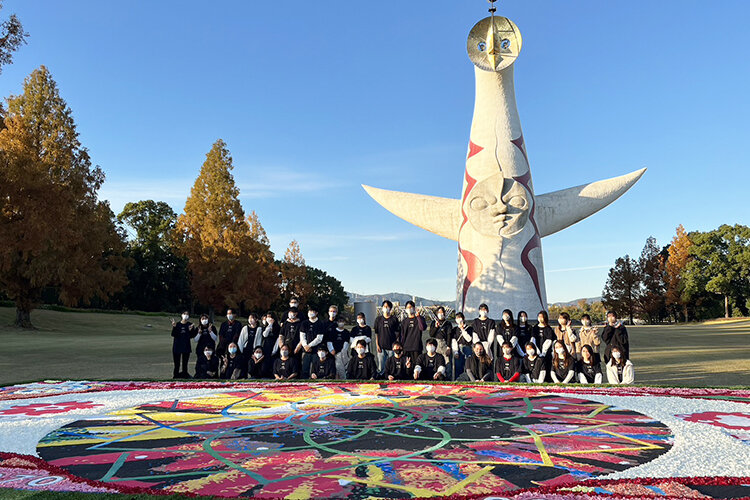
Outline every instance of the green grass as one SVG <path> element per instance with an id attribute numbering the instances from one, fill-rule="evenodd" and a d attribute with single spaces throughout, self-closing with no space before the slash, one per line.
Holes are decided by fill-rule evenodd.
<path id="1" fill-rule="evenodd" d="M 137 314 L 107 313 L 80 314 L 49 310 L 37 310 L 32 313 L 32 320 L 38 330 L 25 331 L 12 327 L 15 309 L 0 306 L 0 344 L 3 352 L 0 358 L 0 385 L 47 379 L 74 380 L 158 380 L 171 379 L 172 371 L 170 324 L 168 316 L 146 316 Z M 631 357 L 635 367 L 637 384 L 677 386 L 734 386 L 750 384 L 750 320 L 728 323 L 628 327 L 631 340 Z M 188 366 L 192 374 L 195 361 L 194 353 Z"/>

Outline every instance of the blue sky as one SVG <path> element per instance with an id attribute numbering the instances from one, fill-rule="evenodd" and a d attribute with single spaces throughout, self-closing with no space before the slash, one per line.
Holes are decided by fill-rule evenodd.
<path id="1" fill-rule="evenodd" d="M 449 301 L 455 298 L 456 243 L 427 233 L 395 217 L 369 198 L 359 184 L 459 198 L 473 104 L 473 68 L 465 52 L 466 37 L 473 24 L 487 14 L 485 0 L 345 2 L 193 1 L 6 0 L 2 15 L 17 13 L 31 37 L 0 76 L 0 96 L 20 92 L 23 78 L 42 63 L 50 69 L 73 112 L 83 143 L 108 176 L 101 193 L 117 213 L 128 200 L 151 199 L 167 201 L 179 213 L 208 150 L 217 138 L 225 139 L 232 153 L 243 207 L 258 212 L 276 254 L 281 255 L 291 239 L 298 239 L 307 262 L 340 278 L 347 290 L 362 293 L 404 292 Z M 575 226 L 543 240 L 548 299 L 553 302 L 600 295 L 608 269 L 619 255 L 638 255 L 648 235 L 667 245 L 680 222 L 689 230 L 709 230 L 723 223 L 748 223 L 750 76 L 746 30 L 750 4 L 744 0 L 631 2 L 506 0 L 499 2 L 499 13 L 514 20 L 524 36 L 523 50 L 515 65 L 517 100 L 537 194 L 649 167 L 641 181 L 614 204 Z"/>

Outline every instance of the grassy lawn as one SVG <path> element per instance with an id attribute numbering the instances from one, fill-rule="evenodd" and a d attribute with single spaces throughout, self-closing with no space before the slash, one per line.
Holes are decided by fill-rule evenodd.
<path id="1" fill-rule="evenodd" d="M 14 308 L 0 307 L 0 343 L 4 353 L 0 358 L 0 385 L 42 379 L 80 380 L 85 379 L 170 379 L 172 374 L 170 324 L 168 316 L 148 316 L 121 314 L 64 312 L 37 310 L 32 313 L 32 321 L 39 330 L 28 332 L 11 327 L 15 313 Z M 679 386 L 719 386 L 750 385 L 750 320 L 725 323 L 628 327 L 631 341 L 631 356 L 636 368 L 636 383 Z M 189 369 L 193 372 L 196 357 L 192 354 Z"/>

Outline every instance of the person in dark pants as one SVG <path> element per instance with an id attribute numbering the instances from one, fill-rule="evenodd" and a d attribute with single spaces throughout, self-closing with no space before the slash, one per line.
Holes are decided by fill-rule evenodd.
<path id="1" fill-rule="evenodd" d="M 434 338 L 437 342 L 437 352 L 445 357 L 446 367 L 445 379 L 450 380 L 453 375 L 451 367 L 453 358 L 452 351 L 452 343 L 453 325 L 446 317 L 444 306 L 439 306 L 436 311 L 436 319 L 432 324 L 429 332 L 430 338 Z"/>
<path id="2" fill-rule="evenodd" d="M 618 320 L 617 313 L 610 310 L 607 314 L 607 324 L 602 333 L 602 339 L 607 345 L 604 355 L 605 363 L 608 363 L 611 358 L 611 352 L 613 347 L 617 347 L 625 360 L 629 359 L 629 340 L 627 330 L 623 324 Z"/>
<path id="3" fill-rule="evenodd" d="M 437 341 L 431 338 L 426 341 L 426 353 L 423 353 L 418 356 L 414 367 L 413 376 L 415 380 L 445 380 L 445 357 L 437 352 Z"/>
<path id="4" fill-rule="evenodd" d="M 189 359 L 191 351 L 191 346 L 190 341 L 195 335 L 195 328 L 193 324 L 188 321 L 189 317 L 189 313 L 185 310 L 181 316 L 181 322 L 172 321 L 172 328 L 171 335 L 173 338 L 173 348 L 172 346 L 174 367 L 173 378 L 190 378 L 187 369 Z"/>
<path id="5" fill-rule="evenodd" d="M 422 340 L 422 333 L 427 327 L 426 323 L 420 312 L 416 308 L 414 301 L 407 301 L 405 307 L 406 316 L 401 323 L 401 333 L 400 340 L 406 355 L 411 358 L 413 365 L 417 358 L 423 351 Z"/>
<path id="6" fill-rule="evenodd" d="M 214 348 L 207 346 L 202 354 L 198 358 L 196 365 L 195 379 L 213 379 L 217 378 L 219 365 L 219 361 L 218 357 L 214 355 Z"/>
<path id="7" fill-rule="evenodd" d="M 216 342 L 218 339 L 216 328 L 211 324 L 207 315 L 203 314 L 200 318 L 200 321 L 195 330 L 196 334 L 192 341 L 197 342 L 195 352 L 199 359 L 207 346 L 211 347 L 215 352 Z"/>
<path id="8" fill-rule="evenodd" d="M 316 357 L 312 360 L 310 376 L 311 379 L 336 379 L 336 365 L 335 358 L 330 355 L 326 347 L 321 344 L 318 348 Z"/>
<path id="9" fill-rule="evenodd" d="M 350 360 L 347 369 L 347 379 L 364 380 L 374 380 L 378 375 L 376 364 L 374 357 L 371 353 L 366 352 L 366 343 L 364 340 L 360 340 L 356 346 L 357 355 Z"/>
<path id="10" fill-rule="evenodd" d="M 311 305 L 308 311 L 308 319 L 302 322 L 300 333 L 299 344 L 297 348 L 301 358 L 301 371 L 300 378 L 306 379 L 310 377 L 310 366 L 312 362 L 317 356 L 317 350 L 318 346 L 325 346 L 323 341 L 326 334 L 326 325 L 318 317 L 318 313 L 315 307 Z"/>
<path id="11" fill-rule="evenodd" d="M 384 300 L 382 304 L 382 315 L 377 317 L 374 322 L 373 328 L 375 332 L 376 349 L 374 352 L 377 356 L 377 363 L 378 369 L 381 374 L 385 371 L 386 360 L 393 355 L 392 348 L 393 341 L 399 340 L 400 330 L 400 321 L 392 314 L 393 308 L 393 304 L 388 300 Z"/>
<path id="12" fill-rule="evenodd" d="M 402 347 L 398 341 L 393 343 L 393 351 L 394 355 L 388 358 L 386 362 L 385 377 L 389 380 L 407 380 L 411 378 L 412 368 L 411 359 L 407 357 L 403 356 L 403 351 Z"/>
<path id="13" fill-rule="evenodd" d="M 284 344 L 280 349 L 280 357 L 275 361 L 273 371 L 274 378 L 277 380 L 290 380 L 298 377 L 299 373 L 299 365 L 296 359 L 291 356 L 291 348 L 288 344 Z"/>
<path id="14" fill-rule="evenodd" d="M 226 315 L 227 321 L 220 326 L 219 333 L 219 338 L 216 350 L 216 352 L 219 356 L 223 356 L 226 353 L 228 345 L 233 342 L 237 344 L 243 326 L 240 321 L 237 320 L 233 309 L 229 308 Z"/>
<path id="15" fill-rule="evenodd" d="M 454 354 L 453 357 L 455 362 L 454 379 L 457 379 L 464 373 L 465 361 L 473 355 L 472 346 L 473 331 L 472 326 L 467 324 L 463 313 L 459 312 L 455 316 L 457 325 L 454 330 L 452 345 Z"/>

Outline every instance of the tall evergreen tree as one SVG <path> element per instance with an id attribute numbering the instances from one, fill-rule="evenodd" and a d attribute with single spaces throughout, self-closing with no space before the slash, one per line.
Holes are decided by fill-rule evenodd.
<path id="1" fill-rule="evenodd" d="M 179 216 L 176 229 L 181 252 L 188 260 L 192 288 L 195 298 L 201 303 L 215 309 L 244 306 L 251 309 L 263 309 L 270 305 L 272 298 L 258 289 L 259 278 L 270 276 L 273 281 L 273 260 L 268 264 L 267 248 L 254 238 L 239 199 L 239 190 L 236 186 L 231 172 L 233 168 L 232 159 L 225 143 L 219 138 L 208 153 L 185 205 L 184 213 Z"/>
<path id="2" fill-rule="evenodd" d="M 614 267 L 609 270 L 608 276 L 603 293 L 603 302 L 607 309 L 617 311 L 619 316 L 627 315 L 631 323 L 633 322 L 639 297 L 640 281 L 640 277 L 637 262 L 627 255 L 616 260 Z"/>
<path id="3" fill-rule="evenodd" d="M 0 268 L 0 286 L 16 305 L 16 326 L 32 328 L 30 313 L 40 303 L 42 290 L 47 287 L 57 287 L 60 300 L 66 305 L 79 305 L 96 297 L 105 298 L 122 289 L 126 282 L 125 271 L 128 261 L 122 255 L 125 247 L 123 234 L 119 232 L 108 203 L 97 199 L 97 193 L 105 178 L 100 167 L 92 167 L 88 152 L 80 143 L 71 111 L 60 96 L 55 81 L 43 65 L 26 78 L 22 95 L 8 97 L 4 127 L 0 134 Z"/>
<path id="4" fill-rule="evenodd" d="M 658 246 L 655 237 L 648 237 L 638 262 L 638 269 L 640 276 L 641 287 L 638 296 L 638 308 L 649 323 L 654 323 L 663 319 L 666 313 L 665 286 L 662 249 Z"/>

